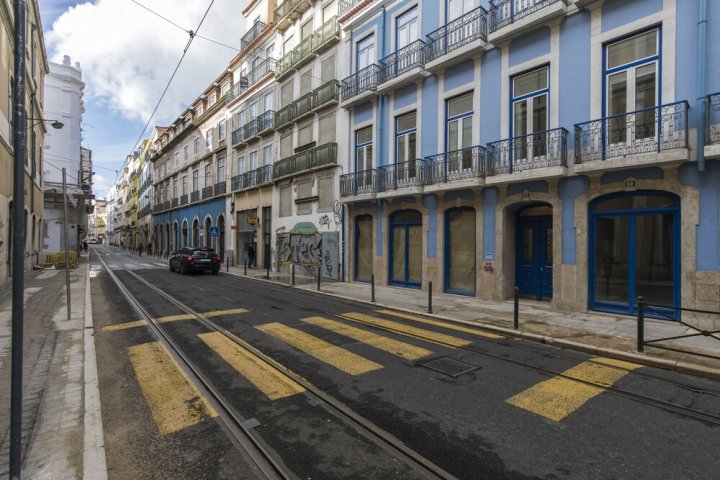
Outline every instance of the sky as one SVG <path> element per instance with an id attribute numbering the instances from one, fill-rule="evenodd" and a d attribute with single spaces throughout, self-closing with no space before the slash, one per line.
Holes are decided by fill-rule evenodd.
<path id="1" fill-rule="evenodd" d="M 246 26 L 242 11 L 249 0 L 98 0 L 81 2 L 62 0 L 38 0 L 41 15 L 48 58 L 50 62 L 61 63 L 64 55 L 70 55 L 72 64 L 79 61 L 84 84 L 83 146 L 92 150 L 94 170 L 93 189 L 97 197 L 103 198 L 116 179 L 116 172 L 122 168 L 125 158 L 142 139 L 147 138 L 155 125 L 168 126 L 221 74 L 237 51 Z M 178 71 L 156 113 L 141 139 L 141 134 L 176 67 L 190 38 L 188 30 L 197 32 Z M 199 31 L 198 25 L 211 4 L 211 8 Z M 148 8 L 166 19 L 151 13 Z"/>

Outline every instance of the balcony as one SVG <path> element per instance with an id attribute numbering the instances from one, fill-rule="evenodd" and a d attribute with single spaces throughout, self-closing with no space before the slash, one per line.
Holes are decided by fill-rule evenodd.
<path id="1" fill-rule="evenodd" d="M 286 0 L 278 6 L 275 11 L 275 18 L 278 30 L 282 32 L 286 29 L 308 9 L 311 5 L 310 0 Z"/>
<path id="2" fill-rule="evenodd" d="M 289 73 L 307 63 L 340 38 L 340 30 L 336 15 L 327 21 L 310 35 L 302 40 L 301 43 L 292 50 L 284 55 L 278 63 L 276 73 L 276 77 L 279 81 L 286 77 Z"/>
<path id="3" fill-rule="evenodd" d="M 392 191 L 407 188 L 414 188 L 421 187 L 425 182 L 425 160 L 421 159 L 414 159 L 412 160 L 383 166 L 376 169 L 377 192 Z"/>
<path id="4" fill-rule="evenodd" d="M 258 20 L 253 25 L 246 33 L 241 39 L 241 43 L 240 52 L 246 51 L 251 44 L 256 40 L 267 26 L 265 23 Z"/>
<path id="5" fill-rule="evenodd" d="M 707 96 L 706 103 L 707 115 L 706 119 L 707 127 L 705 151 L 705 158 L 720 158 L 720 92 Z"/>
<path id="6" fill-rule="evenodd" d="M 272 177 L 273 165 L 267 165 L 245 173 L 234 176 L 231 181 L 231 187 L 232 191 L 240 191 L 258 187 L 272 183 Z"/>
<path id="7" fill-rule="evenodd" d="M 373 64 L 359 71 L 343 80 L 341 84 L 341 104 L 344 108 L 348 108 L 352 106 L 366 101 L 375 94 L 379 81 L 379 72 L 380 68 L 377 64 Z"/>
<path id="8" fill-rule="evenodd" d="M 275 111 L 268 110 L 244 126 L 243 129 L 244 141 L 247 143 L 255 139 L 270 133 L 275 129 Z"/>
<path id="9" fill-rule="evenodd" d="M 241 76 L 240 78 L 224 96 L 224 103 L 227 104 L 231 102 L 245 92 L 249 86 L 248 80 L 246 76 Z"/>
<path id="10" fill-rule="evenodd" d="M 191 193 L 191 203 L 193 203 L 199 201 L 200 197 L 200 191 L 194 191 L 192 192 Z"/>
<path id="11" fill-rule="evenodd" d="M 341 175 L 340 180 L 340 193 L 341 197 L 358 196 L 372 196 L 377 190 L 377 173 L 375 169 L 370 169 Z"/>
<path id="12" fill-rule="evenodd" d="M 489 8 L 490 24 L 489 43 L 496 43 L 503 40 L 508 40 L 557 18 L 564 17 L 567 11 L 569 0 L 491 0 Z"/>
<path id="13" fill-rule="evenodd" d="M 487 12 L 483 7 L 479 7 L 450 22 L 444 26 L 427 35 L 426 69 L 432 71 L 444 68 L 474 55 L 478 52 L 489 47 L 487 40 Z"/>
<path id="14" fill-rule="evenodd" d="M 231 178 L 231 191 L 235 191 L 240 190 L 242 182 L 243 174 L 238 174 L 240 175 L 236 175 Z"/>
<path id="15" fill-rule="evenodd" d="M 442 184 L 457 182 L 464 182 L 470 185 L 479 184 L 477 179 L 485 177 L 486 159 L 486 148 L 479 145 L 426 157 L 425 170 L 425 183 L 428 185 L 434 184 L 438 185 L 438 189 L 442 189 Z"/>
<path id="16" fill-rule="evenodd" d="M 655 164 L 679 162 L 688 160 L 688 102 L 682 101 L 674 103 L 611 116 L 575 125 L 575 172 L 583 172 Z"/>
<path id="17" fill-rule="evenodd" d="M 233 131 L 231 136 L 232 146 L 234 147 L 239 146 L 245 143 L 246 143 L 243 127 L 239 127 Z"/>
<path id="18" fill-rule="evenodd" d="M 302 118 L 312 111 L 313 107 L 313 91 L 297 99 L 293 104 L 295 105 L 295 116 L 293 120 L 298 120 Z"/>
<path id="19" fill-rule="evenodd" d="M 202 199 L 204 199 L 211 198 L 213 195 L 213 187 L 211 186 L 207 186 L 209 187 L 204 187 L 202 190 Z"/>
<path id="20" fill-rule="evenodd" d="M 163 203 L 163 210 L 169 210 L 171 207 L 171 202 L 168 200 Z"/>
<path id="21" fill-rule="evenodd" d="M 565 167 L 567 167 L 567 130 L 563 128 L 558 128 L 516 137 L 494 142 L 488 144 L 487 151 L 486 182 L 490 184 L 510 180 L 503 175 L 513 175 L 513 179 L 517 179 L 518 175 L 529 178 L 555 176 L 561 176 L 565 174 Z"/>
<path id="22" fill-rule="evenodd" d="M 179 199 L 177 198 L 173 198 L 171 202 L 172 209 L 173 208 L 175 208 L 179 206 Z"/>
<path id="23" fill-rule="evenodd" d="M 339 98 L 340 88 L 340 83 L 336 80 L 330 80 L 313 91 L 314 99 L 314 105 L 313 107 L 315 110 L 338 103 Z"/>
<path id="24" fill-rule="evenodd" d="M 226 181 L 222 181 L 217 183 L 214 186 L 214 191 L 216 196 L 222 195 L 226 193 Z"/>
<path id="25" fill-rule="evenodd" d="M 275 119 L 275 128 L 278 129 L 287 124 L 291 123 L 295 116 L 294 110 L 295 108 L 294 102 L 284 107 L 276 112 Z"/>
<path id="26" fill-rule="evenodd" d="M 426 46 L 425 42 L 421 40 L 417 40 L 395 52 L 380 60 L 379 73 L 379 81 L 380 85 L 378 90 L 383 91 L 387 91 L 396 89 L 406 84 L 414 82 L 422 78 L 429 76 L 429 74 L 424 68 L 425 62 Z"/>
<path id="27" fill-rule="evenodd" d="M 276 65 L 276 59 L 268 58 L 258 64 L 254 69 L 249 72 L 247 76 L 248 82 L 248 88 L 257 83 L 261 80 L 267 75 L 274 72 Z"/>
<path id="28" fill-rule="evenodd" d="M 332 142 L 302 152 L 278 161 L 274 166 L 273 171 L 274 180 L 277 181 L 283 178 L 309 172 L 318 169 L 337 164 L 337 144 Z"/>
<path id="29" fill-rule="evenodd" d="M 180 196 L 180 205 L 187 205 L 188 203 L 188 195 L 186 194 L 184 194 Z"/>
<path id="30" fill-rule="evenodd" d="M 331 80 L 307 94 L 294 101 L 293 103 L 284 107 L 275 114 L 275 129 L 279 129 L 288 124 L 305 117 L 321 109 L 338 103 L 340 87 L 338 80 Z"/>

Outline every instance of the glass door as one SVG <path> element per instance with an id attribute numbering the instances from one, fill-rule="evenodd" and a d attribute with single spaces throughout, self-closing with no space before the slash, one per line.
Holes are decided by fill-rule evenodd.
<path id="1" fill-rule="evenodd" d="M 390 219 L 390 250 L 391 256 L 389 274 L 390 284 L 399 286 L 419 288 L 422 280 L 422 215 L 418 211 L 408 210 L 395 213 Z"/>
<path id="2" fill-rule="evenodd" d="M 512 156 L 509 167 L 510 172 L 537 157 L 545 157 L 547 152 L 546 130 L 548 129 L 548 97 L 549 93 L 548 84 L 549 67 L 539 69 L 513 78 L 512 130 Z"/>

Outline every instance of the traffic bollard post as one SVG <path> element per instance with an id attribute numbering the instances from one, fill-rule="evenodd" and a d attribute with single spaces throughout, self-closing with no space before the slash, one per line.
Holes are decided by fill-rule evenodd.
<path id="1" fill-rule="evenodd" d="M 293 262 L 292 267 L 291 278 L 291 282 L 294 287 L 295 283 L 295 265 Z"/>
<path id="2" fill-rule="evenodd" d="M 637 352 L 644 352 L 644 319 L 645 303 L 643 297 L 639 296 L 637 299 Z"/>
<path id="3" fill-rule="evenodd" d="M 372 274 L 371 277 L 371 302 L 375 303 L 375 287 L 374 274 Z"/>
<path id="4" fill-rule="evenodd" d="M 248 259 L 245 259 L 244 264 L 244 275 L 247 276 L 247 271 Z"/>
<path id="5" fill-rule="evenodd" d="M 429 313 L 433 313 L 432 306 L 432 281 L 430 281 L 428 285 L 428 303 L 427 312 Z"/>
<path id="6" fill-rule="evenodd" d="M 318 267 L 317 272 L 317 291 L 320 291 L 321 287 L 320 288 L 321 278 L 321 267 Z"/>
<path id="7" fill-rule="evenodd" d="M 229 265 L 230 261 L 229 257 L 227 258 L 226 259 L 226 272 L 229 272 Z"/>
<path id="8" fill-rule="evenodd" d="M 518 330 L 519 326 L 519 288 L 515 286 L 514 291 L 514 299 L 513 322 L 513 328 Z"/>

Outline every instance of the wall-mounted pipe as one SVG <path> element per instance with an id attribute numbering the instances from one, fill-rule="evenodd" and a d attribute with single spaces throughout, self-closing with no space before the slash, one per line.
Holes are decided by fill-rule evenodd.
<path id="1" fill-rule="evenodd" d="M 705 163 L 704 150 L 706 131 L 706 101 L 707 97 L 706 76 L 707 67 L 706 64 L 706 39 L 707 17 L 707 0 L 698 0 L 698 27 L 697 31 L 698 37 L 697 87 L 696 114 L 697 146 L 697 159 L 698 171 L 705 171 Z"/>

